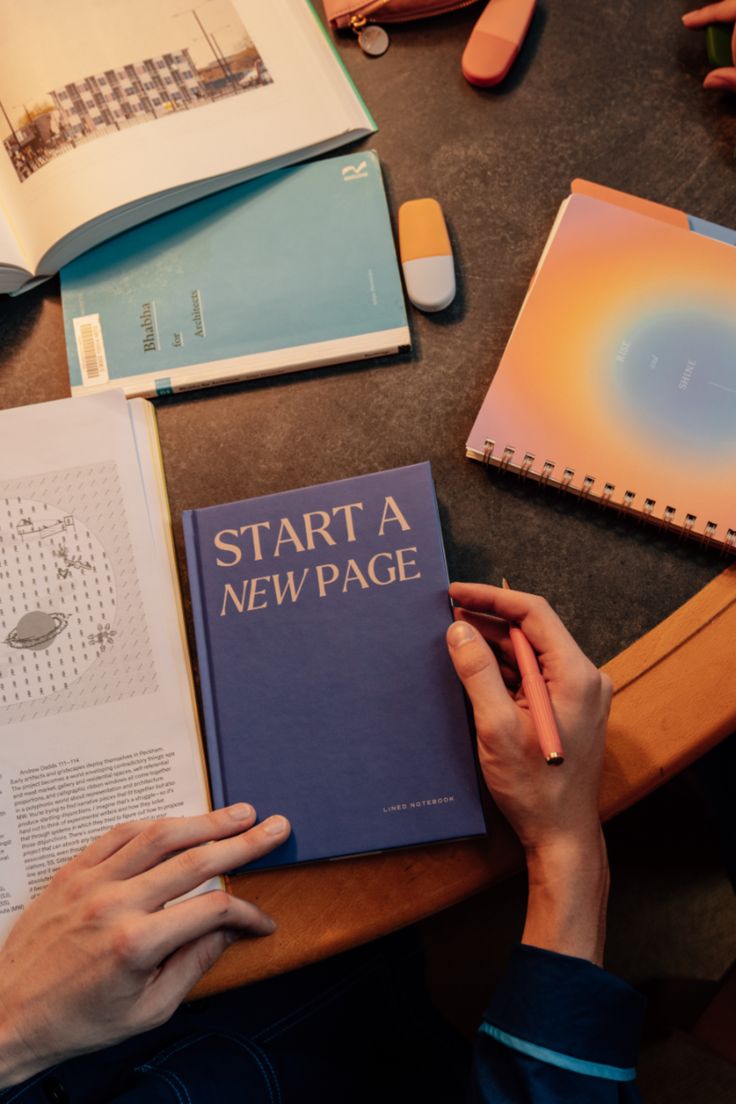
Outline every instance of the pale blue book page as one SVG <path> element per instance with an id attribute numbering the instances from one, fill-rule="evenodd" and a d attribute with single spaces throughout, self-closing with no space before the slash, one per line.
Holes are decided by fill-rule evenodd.
<path id="1" fill-rule="evenodd" d="M 689 225 L 691 230 L 700 234 L 731 245 L 736 245 L 736 230 L 712 222 L 695 216 L 688 216 Z"/>

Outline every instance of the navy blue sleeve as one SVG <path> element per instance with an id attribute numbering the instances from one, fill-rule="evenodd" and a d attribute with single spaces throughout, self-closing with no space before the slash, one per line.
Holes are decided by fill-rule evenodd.
<path id="1" fill-rule="evenodd" d="M 467 1104 L 617 1104 L 641 1104 L 634 1080 L 645 1002 L 644 997 L 620 979 L 589 962 L 526 945 L 517 945 L 504 975 L 489 1004 L 479 1029 Z"/>

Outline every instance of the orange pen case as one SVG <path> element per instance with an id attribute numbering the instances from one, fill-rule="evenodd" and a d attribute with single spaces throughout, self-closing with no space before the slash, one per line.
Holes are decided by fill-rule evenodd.
<path id="1" fill-rule="evenodd" d="M 479 0 L 324 0 L 324 10 L 329 24 L 332 28 L 339 29 L 349 28 L 357 32 L 368 23 L 398 23 L 447 13 L 475 4 Z"/>

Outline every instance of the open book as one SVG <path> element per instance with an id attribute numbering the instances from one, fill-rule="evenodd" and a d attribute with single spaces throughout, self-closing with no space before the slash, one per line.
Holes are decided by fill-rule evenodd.
<path id="1" fill-rule="evenodd" d="M 35 0 L 0 2 L 0 292 L 13 292 L 34 278 L 49 275 L 92 246 L 151 217 L 223 188 L 365 136 L 376 129 L 307 0 L 206 0 L 190 9 L 173 0 L 73 0 L 54 6 Z"/>
<path id="2" fill-rule="evenodd" d="M 0 861 L 0 943 L 19 911 L 42 890 L 56 869 L 107 828 L 122 821 L 206 812 L 209 802 L 170 531 L 170 523 L 153 407 L 142 399 L 127 403 L 119 391 L 78 400 L 68 399 L 0 412 L 0 771 Z"/>

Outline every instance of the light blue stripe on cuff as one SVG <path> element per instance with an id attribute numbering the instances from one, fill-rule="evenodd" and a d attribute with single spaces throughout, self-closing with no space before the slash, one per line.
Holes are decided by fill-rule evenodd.
<path id="1" fill-rule="evenodd" d="M 485 1022 L 480 1025 L 479 1030 L 512 1049 L 543 1062 L 557 1067 L 586 1075 L 618 1082 L 626 1082 L 635 1080 L 637 1071 L 633 1068 L 623 1068 L 587 1061 L 569 1056 L 529 1042 L 509 1034 Z"/>

